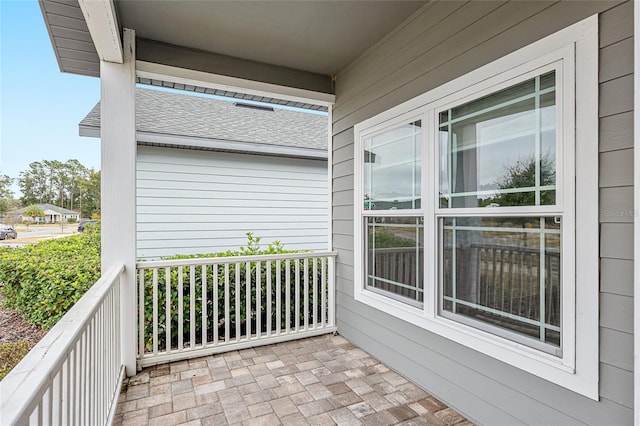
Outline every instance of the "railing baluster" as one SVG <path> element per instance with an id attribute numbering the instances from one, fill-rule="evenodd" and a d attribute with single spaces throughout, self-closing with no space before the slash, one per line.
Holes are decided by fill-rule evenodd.
<path id="1" fill-rule="evenodd" d="M 317 258 L 313 258 L 312 268 L 313 278 L 313 301 L 312 306 L 313 324 L 313 328 L 317 328 L 318 324 L 318 299 L 317 295 L 318 291 L 317 268 Z"/>
<path id="2" fill-rule="evenodd" d="M 71 391 L 72 411 L 70 414 L 71 419 L 70 424 L 74 425 L 79 424 L 80 414 L 80 407 L 78 395 L 79 395 L 78 388 L 79 390 L 80 374 L 79 375 L 80 367 L 80 362 L 78 354 L 78 349 L 81 345 L 80 344 L 80 340 L 78 340 L 74 346 L 73 353 L 73 361 L 72 380 Z"/>
<path id="3" fill-rule="evenodd" d="M 190 292 L 190 318 L 189 322 L 190 328 L 190 333 L 189 338 L 190 344 L 190 348 L 194 350 L 196 343 L 196 331 L 195 308 L 195 289 L 196 285 L 195 274 L 195 265 L 190 266 L 190 286 L 189 284 Z"/>
<path id="4" fill-rule="evenodd" d="M 90 402 L 90 415 L 89 417 L 92 424 L 96 424 L 96 408 L 95 403 L 96 399 L 97 373 L 98 367 L 96 364 L 96 359 L 98 358 L 98 354 L 96 338 L 97 332 L 96 325 L 95 316 L 90 322 L 91 336 L 90 345 L 91 343 L 92 352 L 91 350 L 93 356 L 90 357 L 91 362 L 90 375 L 90 396 L 89 394 Z"/>
<path id="5" fill-rule="evenodd" d="M 43 419 L 43 410 L 42 401 L 37 407 L 37 423 L 38 425 L 42 425 L 44 424 Z"/>
<path id="6" fill-rule="evenodd" d="M 167 353 L 170 353 L 172 348 L 171 314 L 171 271 L 170 267 L 166 267 L 165 270 L 165 349 Z"/>
<path id="7" fill-rule="evenodd" d="M 259 339 L 262 335 L 262 305 L 261 282 L 261 262 L 257 260 L 256 265 L 256 335 Z"/>
<path id="8" fill-rule="evenodd" d="M 52 400 L 57 402 L 52 406 L 52 414 L 50 420 L 51 424 L 61 424 L 62 410 L 62 405 L 59 403 L 63 401 L 62 392 L 62 377 L 64 365 L 62 368 L 53 378 L 52 390 L 53 396 Z"/>
<path id="9" fill-rule="evenodd" d="M 213 284 L 213 325 L 212 323 L 213 331 L 213 343 L 215 347 L 218 343 L 219 322 L 218 299 L 219 301 L 218 290 L 218 265 L 216 264 L 212 266 Z"/>
<path id="10" fill-rule="evenodd" d="M 45 414 L 44 420 L 43 424 L 52 424 L 53 414 L 53 390 L 54 378 L 50 382 L 49 388 L 46 393 L 46 410 L 43 410 Z"/>
<path id="11" fill-rule="evenodd" d="M 251 288 L 251 263 L 246 261 L 245 266 L 245 296 L 246 328 L 246 336 L 247 340 L 251 340 L 252 336 L 251 324 L 252 318 L 252 314 L 251 297 L 252 293 Z"/>
<path id="12" fill-rule="evenodd" d="M 144 356 L 145 341 L 144 336 L 144 322 L 145 318 L 144 311 L 144 279 L 145 269 L 141 268 L 139 271 L 139 289 L 138 293 L 139 309 L 139 337 L 138 341 L 139 345 L 139 355 Z"/>
<path id="13" fill-rule="evenodd" d="M 153 268 L 152 272 L 153 286 L 153 297 L 152 301 L 153 305 L 153 351 L 154 355 L 158 355 L 158 323 L 159 319 L 158 314 L 158 268 Z"/>
<path id="14" fill-rule="evenodd" d="M 295 259 L 295 270 L 295 331 L 298 332 L 300 327 L 300 268 L 300 259 Z"/>
<path id="15" fill-rule="evenodd" d="M 100 342 L 104 342 L 102 315 L 102 307 L 98 309 L 98 314 L 96 317 L 97 337 L 96 346 L 98 358 L 96 376 L 96 381 L 95 388 L 96 386 L 95 413 L 95 422 L 97 424 L 102 413 L 102 386 L 100 386 L 104 381 L 104 364 L 103 360 L 104 352 L 100 347 Z"/>
<path id="16" fill-rule="evenodd" d="M 276 264 L 276 334 L 280 335 L 281 331 L 281 300 L 282 296 L 281 291 L 281 261 L 277 259 Z"/>
<path id="17" fill-rule="evenodd" d="M 69 425 L 72 424 L 71 415 L 71 394 L 72 382 L 71 369 L 72 367 L 71 360 L 73 349 L 71 349 L 66 362 L 65 376 L 64 399 L 65 400 L 64 415 L 60 423 Z M 111 338 L 110 341 L 111 344 Z"/>
<path id="18" fill-rule="evenodd" d="M 309 265 L 308 258 L 305 258 L 304 261 L 304 330 L 307 330 L 309 325 L 309 315 L 310 311 L 309 306 Z"/>
<path id="19" fill-rule="evenodd" d="M 327 325 L 326 318 L 327 302 L 326 298 L 327 286 L 326 257 L 322 257 L 321 268 L 321 305 L 322 303 L 321 310 L 321 319 L 322 327 L 325 327 Z"/>
<path id="20" fill-rule="evenodd" d="M 241 275 L 240 264 L 238 261 L 235 265 L 235 318 L 236 342 L 239 342 L 241 337 L 241 308 L 240 310 L 241 292 L 240 279 Z"/>
<path id="21" fill-rule="evenodd" d="M 266 287 L 266 306 L 267 336 L 271 336 L 272 326 L 272 282 L 271 271 L 272 269 L 271 264 L 271 260 L 266 263 L 266 270 L 267 268 L 266 276 L 267 280 Z"/>
<path id="22" fill-rule="evenodd" d="M 207 265 L 203 264 L 201 268 L 201 281 L 202 287 L 201 292 L 202 308 L 201 306 L 202 320 L 201 328 L 202 330 L 202 336 L 201 341 L 202 347 L 206 348 L 208 343 L 207 317 Z"/>
<path id="23" fill-rule="evenodd" d="M 88 328 L 85 328 L 83 339 L 83 349 L 82 353 L 83 361 L 83 380 L 81 390 L 81 394 L 83 402 L 83 415 L 82 417 L 84 425 L 89 423 L 88 402 L 88 392 L 87 385 L 89 382 L 89 358 L 92 354 L 90 353 L 89 340 L 89 332 Z"/>
<path id="24" fill-rule="evenodd" d="M 230 339 L 230 303 L 229 296 L 230 298 L 229 287 L 229 263 L 225 263 L 225 274 L 224 291 L 224 295 L 225 301 L 224 299 L 225 309 L 225 319 L 224 323 L 225 329 L 225 343 L 229 343 Z"/>
<path id="25" fill-rule="evenodd" d="M 178 265 L 178 331 L 178 352 L 183 350 L 184 339 L 183 332 L 184 327 L 183 316 L 184 307 L 183 280 L 183 267 Z"/>
<path id="26" fill-rule="evenodd" d="M 285 329 L 287 335 L 290 331 L 291 319 L 291 291 L 290 261 L 291 260 L 287 259 L 285 265 L 285 304 L 286 308 L 285 321 Z"/>

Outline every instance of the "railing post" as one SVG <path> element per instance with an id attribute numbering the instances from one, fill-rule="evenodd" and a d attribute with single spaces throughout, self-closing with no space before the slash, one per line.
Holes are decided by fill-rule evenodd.
<path id="1" fill-rule="evenodd" d="M 336 326 L 336 313 L 335 315 L 336 308 L 335 303 L 336 305 L 335 294 L 336 293 L 335 264 L 336 259 L 333 255 L 328 258 L 328 320 L 328 326 Z"/>
<path id="2" fill-rule="evenodd" d="M 124 264 L 120 290 L 121 360 L 128 376 L 134 375 L 136 371 L 136 192 L 136 134 L 135 111 L 135 31 L 124 28 L 123 44 L 124 58 L 123 64 L 101 61 L 100 65 L 101 85 L 101 166 L 102 180 L 101 184 L 102 246 L 102 272 L 105 273 L 111 265 Z"/>

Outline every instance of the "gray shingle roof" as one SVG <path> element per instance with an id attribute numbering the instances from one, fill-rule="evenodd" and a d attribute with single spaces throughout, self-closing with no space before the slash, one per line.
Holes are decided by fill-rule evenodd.
<path id="1" fill-rule="evenodd" d="M 275 147 L 288 147 L 327 151 L 327 116 L 274 108 L 273 112 L 236 105 L 242 101 L 233 102 L 147 89 L 137 88 L 136 113 L 138 140 L 141 133 L 146 135 L 146 140 L 154 143 L 152 135 L 158 135 L 158 142 L 162 143 L 160 136 L 174 136 L 180 138 L 192 138 L 230 142 L 241 144 L 256 144 Z M 81 133 L 83 129 L 100 129 L 100 106 L 99 102 L 80 123 Z"/>
<path id="2" fill-rule="evenodd" d="M 36 204 L 37 206 L 43 210 L 52 210 L 58 213 L 62 212 L 62 214 L 80 214 L 76 211 L 74 211 L 54 205 L 52 204 L 44 203 L 42 204 Z M 25 208 L 18 209 L 11 212 L 9 213 L 16 214 L 20 214 L 27 210 L 28 207 L 23 207 Z"/>

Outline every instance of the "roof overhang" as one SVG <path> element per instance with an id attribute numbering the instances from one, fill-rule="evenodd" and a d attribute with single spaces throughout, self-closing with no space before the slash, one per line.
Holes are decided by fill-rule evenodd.
<path id="1" fill-rule="evenodd" d="M 136 134 L 138 145 L 155 146 L 160 147 L 212 151 L 259 155 L 289 157 L 322 160 L 327 160 L 328 156 L 327 150 L 286 146 L 282 146 L 230 140 L 203 138 L 138 131 Z M 79 136 L 100 138 L 100 127 L 81 125 L 79 127 Z"/>

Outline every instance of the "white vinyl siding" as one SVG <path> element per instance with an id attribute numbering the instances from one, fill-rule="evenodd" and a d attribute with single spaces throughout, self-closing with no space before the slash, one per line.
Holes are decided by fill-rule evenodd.
<path id="1" fill-rule="evenodd" d="M 246 231 L 262 238 L 263 246 L 278 239 L 286 249 L 307 250 L 323 250 L 327 248 L 328 232 L 328 191 L 326 161 L 150 147 L 138 148 L 137 169 L 137 258 L 149 259 L 180 254 L 197 254 L 239 249 L 247 244 Z"/>

